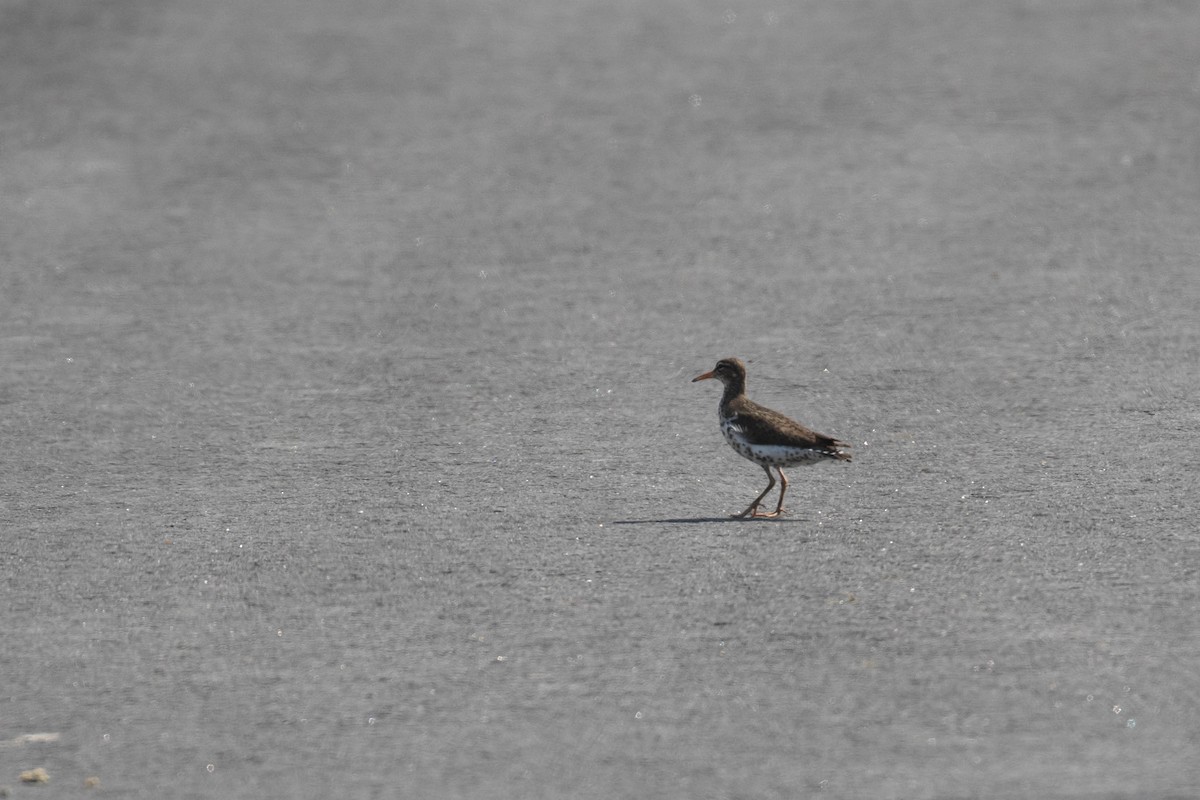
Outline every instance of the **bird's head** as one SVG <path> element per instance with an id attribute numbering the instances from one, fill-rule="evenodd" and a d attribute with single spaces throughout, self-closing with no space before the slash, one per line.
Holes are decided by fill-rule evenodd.
<path id="1" fill-rule="evenodd" d="M 742 361 L 733 357 L 720 359 L 713 370 L 694 377 L 693 382 L 715 378 L 727 386 L 745 384 L 746 370 Z"/>

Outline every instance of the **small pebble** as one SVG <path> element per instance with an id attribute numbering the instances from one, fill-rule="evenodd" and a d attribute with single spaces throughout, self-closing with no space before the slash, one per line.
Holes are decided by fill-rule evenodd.
<path id="1" fill-rule="evenodd" d="M 25 783 L 49 783 L 50 777 L 44 768 L 39 767 L 34 769 L 25 771 L 20 773 L 20 780 Z"/>

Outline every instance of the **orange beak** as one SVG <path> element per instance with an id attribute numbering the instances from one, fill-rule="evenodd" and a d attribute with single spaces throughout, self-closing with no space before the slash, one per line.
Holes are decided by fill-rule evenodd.
<path id="1" fill-rule="evenodd" d="M 713 371 L 710 371 L 703 374 L 699 375 L 692 379 L 692 382 L 695 382 L 714 378 L 715 376 Z"/>

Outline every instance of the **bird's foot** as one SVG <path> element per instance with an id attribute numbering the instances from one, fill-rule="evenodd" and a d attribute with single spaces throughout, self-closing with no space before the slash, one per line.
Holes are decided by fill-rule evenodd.
<path id="1" fill-rule="evenodd" d="M 785 512 L 781 507 L 772 512 L 759 512 L 757 504 L 750 506 L 742 512 L 738 514 L 731 515 L 731 519 L 758 518 L 775 518 L 780 516 Z"/>

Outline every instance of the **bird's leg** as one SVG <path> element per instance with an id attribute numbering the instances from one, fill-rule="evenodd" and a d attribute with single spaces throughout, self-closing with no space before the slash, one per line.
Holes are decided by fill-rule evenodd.
<path id="1" fill-rule="evenodd" d="M 789 484 L 787 479 L 781 468 L 777 467 L 779 474 L 781 484 L 780 495 L 776 510 L 772 513 L 768 514 L 759 514 L 755 516 L 768 517 L 778 517 L 783 511 L 783 505 L 784 495 Z"/>
<path id="2" fill-rule="evenodd" d="M 760 516 L 769 516 L 757 514 L 757 508 L 761 501 L 771 490 L 775 484 L 775 480 L 768 466 L 762 465 L 768 476 L 769 482 L 767 486 L 763 491 L 744 511 L 739 514 L 733 515 L 733 518 L 740 518 Z"/>

